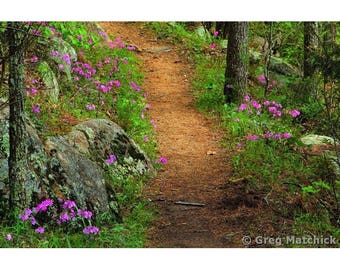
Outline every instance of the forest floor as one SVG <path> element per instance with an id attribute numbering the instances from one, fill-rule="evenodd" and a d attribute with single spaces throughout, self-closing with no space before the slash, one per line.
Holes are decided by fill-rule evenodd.
<path id="1" fill-rule="evenodd" d="M 186 54 L 181 48 L 163 39 L 159 39 L 146 28 L 143 23 L 103 22 L 100 26 L 110 35 L 121 37 L 124 41 L 137 47 L 138 55 L 142 61 L 142 68 L 145 75 L 143 87 L 147 94 L 148 102 L 152 106 L 149 113 L 151 117 L 155 119 L 157 127 L 155 130 L 159 146 L 160 155 L 166 157 L 168 161 L 154 179 L 147 184 L 144 191 L 146 198 L 150 199 L 159 211 L 159 216 L 148 231 L 146 247 L 199 248 L 245 247 L 241 239 L 247 235 L 257 233 L 261 235 L 271 235 L 279 230 L 281 220 L 272 220 L 272 213 L 257 194 L 247 191 L 242 181 L 233 184 L 227 180 L 232 176 L 230 161 L 230 154 L 221 144 L 224 135 L 213 119 L 208 119 L 198 112 L 194 105 L 193 97 L 190 91 L 190 80 L 193 67 L 186 59 Z"/>

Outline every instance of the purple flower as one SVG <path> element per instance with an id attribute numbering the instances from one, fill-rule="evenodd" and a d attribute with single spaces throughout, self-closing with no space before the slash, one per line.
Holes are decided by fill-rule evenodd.
<path id="1" fill-rule="evenodd" d="M 218 31 L 214 31 L 213 35 L 215 36 L 213 37 L 217 37 L 219 33 Z"/>
<path id="2" fill-rule="evenodd" d="M 34 56 L 30 58 L 30 62 L 33 63 L 38 62 L 39 58 L 36 56 Z"/>
<path id="3" fill-rule="evenodd" d="M 280 103 L 276 103 L 275 106 L 278 108 L 282 108 L 282 105 Z"/>
<path id="4" fill-rule="evenodd" d="M 258 139 L 259 137 L 259 136 L 255 134 L 254 135 L 250 135 L 250 134 L 246 136 L 246 139 L 249 140 L 254 140 L 254 141 Z"/>
<path id="5" fill-rule="evenodd" d="M 31 88 L 31 94 L 34 95 L 39 91 L 35 88 Z"/>
<path id="6" fill-rule="evenodd" d="M 282 112 L 280 111 L 276 111 L 273 115 L 273 117 L 280 117 L 282 114 Z"/>
<path id="7" fill-rule="evenodd" d="M 104 161 L 108 164 L 111 164 L 117 160 L 116 156 L 113 154 L 112 154 L 108 157 L 110 158 Z"/>
<path id="8" fill-rule="evenodd" d="M 63 70 L 64 68 L 65 67 L 61 64 L 59 64 L 58 67 L 59 70 Z"/>
<path id="9" fill-rule="evenodd" d="M 277 110 L 278 109 L 274 106 L 272 106 L 268 108 L 269 112 L 275 113 Z"/>
<path id="10" fill-rule="evenodd" d="M 6 237 L 7 240 L 10 241 L 12 240 L 12 235 L 11 234 L 7 234 Z"/>
<path id="11" fill-rule="evenodd" d="M 299 111 L 294 109 L 295 110 L 292 110 L 288 112 L 291 116 L 295 118 L 296 117 L 300 115 L 300 112 Z"/>
<path id="12" fill-rule="evenodd" d="M 97 87 L 99 88 L 98 89 L 105 93 L 109 91 L 111 89 L 105 85 L 101 85 Z"/>
<path id="13" fill-rule="evenodd" d="M 155 129 L 157 127 L 156 122 L 154 119 L 151 119 L 150 122 L 153 126 Z"/>
<path id="14" fill-rule="evenodd" d="M 211 49 L 214 50 L 216 49 L 217 45 L 214 43 L 213 42 L 210 46 Z"/>
<path id="15" fill-rule="evenodd" d="M 70 64 L 70 55 L 69 54 L 65 54 L 61 56 L 62 61 L 63 60 L 68 64 Z"/>
<path id="16" fill-rule="evenodd" d="M 261 109 L 262 105 L 261 107 L 261 103 L 260 105 L 256 100 L 252 100 L 251 103 L 251 104 L 254 108 L 258 110 Z"/>
<path id="17" fill-rule="evenodd" d="M 131 86 L 134 91 L 140 91 L 141 87 L 136 85 L 136 83 L 132 81 L 131 82 Z"/>
<path id="18" fill-rule="evenodd" d="M 105 39 L 107 38 L 107 34 L 103 31 L 101 31 L 101 30 L 97 32 Z"/>
<path id="19" fill-rule="evenodd" d="M 87 226 L 87 227 L 83 229 L 83 233 L 86 234 L 98 234 L 100 230 L 98 230 L 100 229 L 94 226 Z"/>
<path id="20" fill-rule="evenodd" d="M 242 143 L 238 143 L 237 146 L 239 148 L 241 148 L 242 147 Z"/>
<path id="21" fill-rule="evenodd" d="M 24 221 L 28 220 L 30 215 L 32 214 L 32 210 L 28 208 L 29 209 L 26 209 L 24 214 L 22 215 L 23 214 L 19 214 L 19 218 L 23 221 Z"/>
<path id="22" fill-rule="evenodd" d="M 261 136 L 263 136 L 263 138 L 269 138 L 273 137 L 274 134 L 271 132 L 267 132 Z"/>
<path id="23" fill-rule="evenodd" d="M 40 105 L 32 105 L 31 108 L 33 113 L 37 114 L 40 113 Z"/>
<path id="24" fill-rule="evenodd" d="M 293 136 L 289 133 L 284 133 L 280 136 L 282 136 L 282 138 L 288 139 L 292 137 Z"/>
<path id="25" fill-rule="evenodd" d="M 126 47 L 126 49 L 132 51 L 136 49 L 135 46 L 131 45 L 130 45 Z"/>
<path id="26" fill-rule="evenodd" d="M 273 138 L 277 139 L 281 139 L 282 137 L 282 135 L 280 134 L 275 134 L 274 133 Z"/>
<path id="27" fill-rule="evenodd" d="M 247 104 L 243 104 L 243 103 L 239 106 L 240 107 L 236 109 L 239 111 L 243 111 L 247 109 L 248 107 L 248 105 Z"/>
<path id="28" fill-rule="evenodd" d="M 32 29 L 32 34 L 38 36 L 42 35 L 41 34 L 41 31 L 37 29 Z"/>
<path id="29" fill-rule="evenodd" d="M 251 96 L 247 95 L 244 97 L 244 101 L 248 102 L 249 100 L 250 102 L 250 97 Z"/>
<path id="30" fill-rule="evenodd" d="M 147 142 L 149 141 L 149 138 L 146 134 L 143 138 L 144 141 Z"/>
<path id="31" fill-rule="evenodd" d="M 34 217 L 30 217 L 30 220 L 32 225 L 36 225 L 37 223 L 36 219 Z"/>
<path id="32" fill-rule="evenodd" d="M 263 105 L 268 106 L 270 105 L 270 101 L 265 101 L 264 100 Z"/>
<path id="33" fill-rule="evenodd" d="M 42 227 L 37 227 L 39 228 L 35 229 L 35 232 L 40 234 L 44 234 L 45 233 L 45 229 Z"/>
<path id="34" fill-rule="evenodd" d="M 78 215 L 84 217 L 86 219 L 90 219 L 92 216 L 93 215 L 91 211 L 79 209 L 78 211 Z"/>
<path id="35" fill-rule="evenodd" d="M 166 157 L 162 157 L 159 159 L 155 161 L 158 163 L 162 163 L 163 164 L 167 163 L 167 158 Z"/>
<path id="36" fill-rule="evenodd" d="M 61 223 L 66 222 L 70 220 L 70 215 L 69 217 L 68 213 L 62 213 L 60 216 L 59 220 Z"/>
<path id="37" fill-rule="evenodd" d="M 257 77 L 260 83 L 264 85 L 266 84 L 266 79 L 265 75 L 260 75 Z"/>
<path id="38" fill-rule="evenodd" d="M 43 212 L 47 211 L 47 207 L 50 206 L 54 205 L 53 204 L 53 200 L 49 199 L 45 199 L 47 200 L 42 201 L 40 204 L 35 207 L 35 211 L 37 212 L 41 211 Z"/>
<path id="39" fill-rule="evenodd" d="M 116 81 L 113 81 L 115 86 L 118 87 L 121 85 L 120 81 L 118 80 L 114 80 Z"/>
<path id="40" fill-rule="evenodd" d="M 96 109 L 94 104 L 87 104 L 86 106 L 86 110 L 95 110 Z"/>
<path id="41" fill-rule="evenodd" d="M 63 209 L 71 209 L 75 207 L 76 207 L 76 203 L 74 201 L 70 200 L 66 200 L 63 204 Z"/>

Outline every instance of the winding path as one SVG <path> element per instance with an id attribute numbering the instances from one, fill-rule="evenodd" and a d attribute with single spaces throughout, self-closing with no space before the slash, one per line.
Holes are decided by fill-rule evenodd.
<path id="1" fill-rule="evenodd" d="M 142 23 L 112 23 L 107 22 L 99 24 L 110 35 L 122 37 L 126 41 L 137 46 L 143 65 L 143 72 L 145 73 L 144 88 L 148 95 L 148 100 L 152 107 L 149 114 L 156 120 L 156 133 L 159 144 L 160 155 L 167 157 L 168 162 L 146 188 L 145 193 L 159 209 L 160 216 L 152 225 L 148 232 L 146 247 L 234 247 L 241 246 L 240 237 L 233 237 L 242 233 L 242 229 L 225 221 L 230 212 L 224 205 L 222 200 L 227 196 L 225 187 L 230 174 L 230 167 L 228 163 L 228 154 L 224 148 L 219 145 L 222 136 L 214 126 L 213 121 L 205 118 L 194 108 L 192 96 L 190 92 L 190 71 L 193 67 L 189 65 L 185 59 L 185 53 L 175 46 L 157 38 L 148 32 Z M 197 203 L 201 205 L 186 205 L 186 203 Z"/>

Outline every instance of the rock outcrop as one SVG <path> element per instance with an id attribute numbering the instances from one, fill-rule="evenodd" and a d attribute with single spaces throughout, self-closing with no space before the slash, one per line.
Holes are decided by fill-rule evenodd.
<path id="1" fill-rule="evenodd" d="M 70 133 L 64 136 L 47 137 L 43 143 L 32 126 L 27 122 L 28 142 L 28 157 L 30 180 L 27 187 L 27 205 L 34 205 L 43 198 L 49 197 L 53 199 L 62 198 L 75 200 L 81 208 L 90 209 L 96 213 L 112 212 L 118 219 L 120 215 L 114 188 L 106 177 L 109 171 L 119 177 L 126 176 L 122 174 L 133 175 L 137 177 L 153 171 L 152 163 L 145 154 L 133 140 L 129 138 L 123 129 L 115 123 L 104 119 L 92 119 L 84 122 L 74 127 Z M 6 108 L 0 116 L 0 198 L 5 202 L 8 198 L 8 165 L 7 160 L 9 153 L 8 112 Z M 105 162 L 111 154 L 116 156 L 115 164 L 109 164 Z M 114 170 L 109 170 L 109 166 L 113 166 Z"/>

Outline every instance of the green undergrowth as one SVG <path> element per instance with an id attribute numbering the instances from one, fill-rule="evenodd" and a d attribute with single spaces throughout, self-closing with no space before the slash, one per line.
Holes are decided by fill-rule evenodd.
<path id="1" fill-rule="evenodd" d="M 322 156 L 306 156 L 306 148 L 300 140 L 306 130 L 310 133 L 324 131 L 320 134 L 327 134 L 327 126 L 325 114 L 326 109 L 322 103 L 311 99 L 307 102 L 301 102 L 296 96 L 296 89 L 291 86 L 300 83 L 298 78 L 287 78 L 281 75 L 271 74 L 271 89 L 265 93 L 263 83 L 263 67 L 257 66 L 249 66 L 252 79 L 247 90 L 247 94 L 240 103 L 225 105 L 223 91 L 226 54 L 222 48 L 219 38 L 212 35 L 211 39 L 198 42 L 200 49 L 191 45 L 196 42 L 197 36 L 183 24 L 176 24 L 156 23 L 152 27 L 164 36 L 177 42 L 183 39 L 185 48 L 190 52 L 191 58 L 195 65 L 195 71 L 191 82 L 197 108 L 208 116 L 216 116 L 226 132 L 223 144 L 232 154 L 233 177 L 225 180 L 231 183 L 241 181 L 247 185 L 247 189 L 260 194 L 264 194 L 262 199 L 272 209 L 274 214 L 286 219 L 294 221 L 290 229 L 292 234 L 311 236 L 327 236 L 340 237 L 338 204 L 340 196 L 340 184 L 333 172 L 331 162 Z M 282 48 L 285 52 L 293 52 L 288 57 L 296 57 L 297 49 L 292 47 Z M 207 51 L 201 48 L 207 48 L 212 41 L 216 44 Z M 284 38 L 295 40 L 292 36 L 288 35 Z M 289 59 L 292 63 L 301 59 Z M 257 23 L 253 26 L 259 31 Z"/>
<path id="2" fill-rule="evenodd" d="M 140 62 L 135 53 L 135 49 L 119 37 L 109 37 L 93 23 L 63 22 L 52 22 L 48 23 L 33 23 L 29 26 L 39 32 L 38 40 L 54 39 L 59 38 L 69 43 L 76 50 L 77 60 L 72 59 L 72 55 L 57 51 L 55 48 L 48 48 L 41 46 L 41 42 L 33 42 L 26 56 L 26 110 L 30 118 L 42 137 L 66 134 L 75 125 L 89 119 L 104 118 L 114 121 L 124 128 L 130 137 L 144 150 L 151 160 L 156 160 L 157 144 L 154 135 L 154 120 L 148 116 L 149 105 L 145 91 L 141 86 L 143 79 Z M 87 235 L 81 232 L 69 232 L 57 227 L 42 234 L 36 233 L 30 224 L 23 222 L 19 219 L 15 224 L 9 225 L 4 218 L 0 217 L 2 229 L 0 233 L 0 247 L 51 247 L 55 248 L 66 247 L 143 247 L 147 226 L 154 216 L 154 211 L 142 198 L 143 186 L 150 176 L 144 176 L 137 172 L 131 172 L 124 168 L 117 168 L 113 163 L 115 169 L 109 169 L 106 173 L 106 179 L 115 191 L 122 216 L 120 223 L 108 213 L 96 218 L 95 225 L 100 229 L 100 233 Z M 58 81 L 60 91 L 56 101 L 49 95 L 43 77 L 47 70 L 46 66 L 39 64 L 46 60 Z M 156 168 L 161 165 L 155 163 Z"/>

